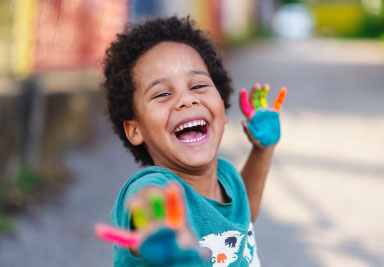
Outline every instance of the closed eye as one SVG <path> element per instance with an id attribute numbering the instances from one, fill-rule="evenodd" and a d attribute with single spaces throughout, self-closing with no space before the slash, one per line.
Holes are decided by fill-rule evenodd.
<path id="1" fill-rule="evenodd" d="M 170 95 L 170 93 L 161 93 L 159 94 L 154 96 L 153 99 L 163 97 L 165 97 Z"/>
<path id="2" fill-rule="evenodd" d="M 194 90 L 206 87 L 207 86 L 209 85 L 201 84 L 203 85 L 196 85 L 191 88 L 191 90 Z"/>

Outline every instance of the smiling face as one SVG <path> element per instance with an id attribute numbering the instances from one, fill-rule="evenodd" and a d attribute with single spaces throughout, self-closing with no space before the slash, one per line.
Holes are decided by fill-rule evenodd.
<path id="1" fill-rule="evenodd" d="M 134 95 L 135 111 L 136 119 L 124 123 L 126 134 L 130 142 L 134 145 L 138 145 L 144 142 L 154 162 L 158 166 L 180 171 L 203 168 L 214 162 L 224 129 L 224 125 L 227 121 L 223 101 L 210 76 L 206 66 L 200 55 L 191 47 L 184 44 L 172 42 L 162 42 L 152 48 L 140 57 L 133 69 L 133 78 L 136 90 Z"/>

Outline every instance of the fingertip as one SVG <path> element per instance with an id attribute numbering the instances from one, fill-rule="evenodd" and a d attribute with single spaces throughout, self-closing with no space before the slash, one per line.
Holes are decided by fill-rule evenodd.
<path id="1" fill-rule="evenodd" d="M 247 95 L 247 90 L 244 88 L 242 88 L 240 92 L 240 96 L 243 100 L 244 96 L 246 99 Z"/>
<path id="2" fill-rule="evenodd" d="M 184 222 L 185 218 L 185 209 L 183 201 L 182 194 L 180 188 L 177 184 L 173 183 L 171 183 L 165 190 L 166 217 L 166 224 L 169 228 L 174 230 L 180 228 Z"/>
<path id="3" fill-rule="evenodd" d="M 253 87 L 257 89 L 261 88 L 261 84 L 258 82 L 256 83 L 255 83 Z"/>
<path id="4" fill-rule="evenodd" d="M 212 256 L 212 251 L 208 248 L 204 247 L 200 247 L 199 250 L 199 255 L 201 259 L 206 260 L 210 259 Z"/>

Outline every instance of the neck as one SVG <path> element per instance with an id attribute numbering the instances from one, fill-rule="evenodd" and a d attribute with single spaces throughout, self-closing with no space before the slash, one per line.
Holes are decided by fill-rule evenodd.
<path id="1" fill-rule="evenodd" d="M 225 202 L 223 192 L 217 178 L 217 171 L 218 163 L 216 159 L 214 162 L 205 168 L 200 169 L 191 171 L 180 170 L 167 168 L 179 176 L 187 183 L 198 193 L 204 197 L 224 203 Z"/>

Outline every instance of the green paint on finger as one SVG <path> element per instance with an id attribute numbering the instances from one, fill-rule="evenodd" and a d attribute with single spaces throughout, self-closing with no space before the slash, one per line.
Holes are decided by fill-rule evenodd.
<path id="1" fill-rule="evenodd" d="M 165 206 L 164 197 L 162 194 L 158 193 L 152 193 L 150 196 L 150 200 L 152 208 L 152 213 L 153 217 L 157 219 L 161 219 L 165 218 Z"/>
<path id="2" fill-rule="evenodd" d="M 259 97 L 261 92 L 261 87 L 259 86 L 257 86 L 255 93 L 253 95 L 252 101 L 255 109 L 259 109 L 260 107 L 260 101 Z"/>

